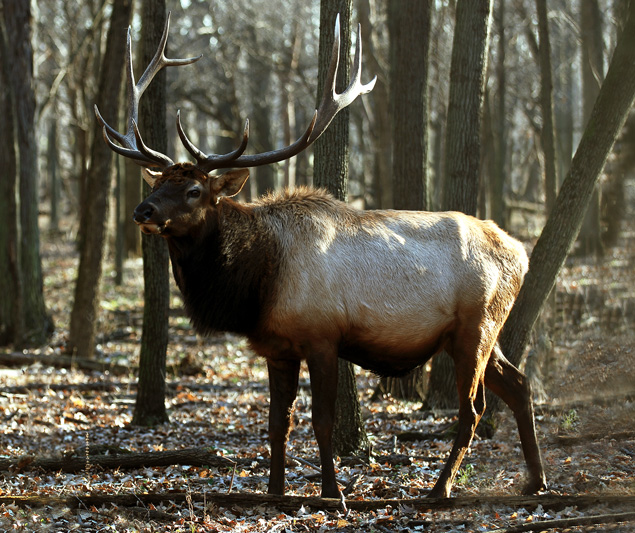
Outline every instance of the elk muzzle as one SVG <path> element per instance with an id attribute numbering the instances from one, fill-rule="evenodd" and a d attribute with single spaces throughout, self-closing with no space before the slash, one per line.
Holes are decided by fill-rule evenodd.
<path id="1" fill-rule="evenodd" d="M 147 234 L 161 234 L 165 229 L 167 221 L 157 220 L 157 215 L 158 211 L 155 205 L 148 201 L 144 201 L 136 207 L 133 213 L 133 219 L 136 224 L 140 226 L 141 231 Z"/>

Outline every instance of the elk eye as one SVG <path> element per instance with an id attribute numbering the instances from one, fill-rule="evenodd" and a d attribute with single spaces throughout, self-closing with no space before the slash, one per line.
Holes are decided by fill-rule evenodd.
<path id="1" fill-rule="evenodd" d="M 201 193 L 200 189 L 194 188 L 196 189 L 192 189 L 187 192 L 187 197 L 190 198 L 196 198 L 200 197 Z"/>

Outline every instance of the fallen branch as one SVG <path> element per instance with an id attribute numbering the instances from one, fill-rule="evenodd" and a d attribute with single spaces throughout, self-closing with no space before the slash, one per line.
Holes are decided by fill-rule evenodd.
<path id="1" fill-rule="evenodd" d="M 627 430 L 613 433 L 585 433 L 578 435 L 561 435 L 555 436 L 552 440 L 553 443 L 560 446 L 569 446 L 577 444 L 605 439 L 612 440 L 623 440 L 635 437 L 635 430 Z"/>
<path id="2" fill-rule="evenodd" d="M 26 456 L 6 458 L 0 458 L 0 471 L 5 470 L 18 471 L 26 469 L 40 468 L 46 470 L 69 472 L 78 472 L 91 467 L 99 467 L 111 469 L 180 465 L 233 467 L 236 462 L 211 452 L 206 448 L 190 448 L 188 449 L 174 450 L 155 452 L 138 452 L 92 455 L 87 456 L 81 455 L 46 457 Z M 249 459 L 250 464 L 254 459 Z"/>
<path id="3" fill-rule="evenodd" d="M 540 404 L 535 404 L 535 410 L 536 414 L 547 414 L 558 413 L 590 406 L 606 406 L 627 401 L 632 401 L 635 397 L 635 390 L 629 390 L 608 394 L 599 394 L 591 396 L 583 396 L 572 399 L 567 399 L 555 400 Z"/>
<path id="4" fill-rule="evenodd" d="M 629 522 L 635 520 L 635 512 L 626 512 L 624 513 L 608 514 L 589 516 L 582 516 L 572 518 L 536 521 L 506 528 L 494 530 L 490 533 L 518 533 L 536 531 L 544 531 L 550 529 L 564 530 L 573 527 L 600 524 L 611 524 L 621 522 Z"/>
<path id="5" fill-rule="evenodd" d="M 32 507 L 49 506 L 64 506 L 75 508 L 108 505 L 112 504 L 122 507 L 135 507 L 159 504 L 165 502 L 183 503 L 188 501 L 208 503 L 223 507 L 250 507 L 267 506 L 274 507 L 282 511 L 296 511 L 302 507 L 328 511 L 341 511 L 341 503 L 339 499 L 297 496 L 283 496 L 255 493 L 240 493 L 226 494 L 210 492 L 202 493 L 169 492 L 167 493 L 120 494 L 52 496 L 10 496 L 0 497 L 0 504 L 13 504 Z M 362 500 L 346 500 L 347 509 L 358 511 L 367 511 L 381 509 L 390 506 L 394 509 L 404 506 L 420 510 L 440 510 L 464 508 L 499 507 L 534 509 L 541 505 L 543 509 L 558 510 L 574 506 L 580 509 L 596 505 L 628 508 L 635 505 L 635 496 L 595 495 L 564 496 L 550 495 L 540 496 L 484 496 L 449 498 L 429 498 Z M 608 516 L 621 517 L 621 521 L 632 520 L 630 512 Z"/>
<path id="6" fill-rule="evenodd" d="M 84 370 L 104 372 L 108 371 L 112 374 L 119 375 L 124 375 L 128 374 L 132 371 L 131 367 L 107 362 L 80 358 L 72 356 L 63 355 L 41 354 L 17 352 L 0 352 L 0 366 L 15 367 L 26 366 L 38 363 L 48 366 L 52 366 L 56 368 L 77 368 Z"/>

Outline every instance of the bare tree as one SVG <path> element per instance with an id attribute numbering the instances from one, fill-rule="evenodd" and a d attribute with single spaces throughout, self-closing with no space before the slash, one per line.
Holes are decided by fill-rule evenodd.
<path id="1" fill-rule="evenodd" d="M 15 136 L 15 126 L 13 90 L 0 90 L 0 113 L 4 118 L 4 127 L 0 128 L 0 166 L 3 170 L 3 177 L 0 181 L 0 292 L 3 296 L 0 300 L 0 345 L 7 345 L 22 337 L 23 332 L 21 305 L 21 280 L 19 264 L 18 247 L 19 240 L 17 204 L 16 200 L 17 174 L 17 158 Z M 4 25 L 4 17 L 0 16 L 0 86 L 10 87 L 10 69 L 8 47 Z"/>
<path id="2" fill-rule="evenodd" d="M 166 240 L 143 234 L 142 239 L 143 262 L 144 268 L 144 307 L 142 337 L 139 360 L 138 389 L 132 423 L 133 425 L 152 426 L 169 420 L 165 404 L 165 391 L 166 360 L 169 332 L 169 256 Z M 164 70 L 159 72 L 145 94 L 140 106 L 140 119 L 143 124 L 145 141 L 150 146 L 163 153 L 167 151 L 167 136 L 165 103 L 166 99 L 166 74 Z M 142 30 L 140 48 L 140 64 L 149 65 L 161 39 L 166 21 L 166 9 L 164 0 L 145 0 L 142 4 Z M 145 183 L 144 190 L 146 195 L 150 193 L 150 187 Z"/>
<path id="3" fill-rule="evenodd" d="M 546 0 L 536 0 L 536 6 L 538 17 L 539 41 L 539 60 L 541 75 L 541 82 L 540 101 L 542 113 L 541 143 L 544 156 L 544 166 L 546 201 L 546 212 L 550 213 L 555 201 L 557 190 L 555 139 L 553 113 L 553 89 L 550 39 Z"/>
<path id="4" fill-rule="evenodd" d="M 35 98 L 33 73 L 32 22 L 31 4 L 29 0 L 2 2 L 2 10 L 6 35 L 6 64 L 8 68 L 8 77 L 14 108 L 14 129 L 17 146 L 17 165 L 18 177 L 17 188 L 20 200 L 18 213 L 19 227 L 19 239 L 16 249 L 20 274 L 20 310 L 22 314 L 20 321 L 22 325 L 20 337 L 15 339 L 17 346 L 37 345 L 42 344 L 52 331 L 52 321 L 47 312 L 44 300 L 38 220 L 39 207 L 38 190 L 37 142 L 35 127 Z"/>
<path id="5" fill-rule="evenodd" d="M 602 13 L 597 0 L 581 0 L 580 6 L 581 71 L 582 77 L 583 125 L 589 119 L 604 76 L 604 48 L 602 30 Z M 602 234 L 601 229 L 600 186 L 596 184 L 579 237 L 581 250 L 584 254 L 600 256 L 603 252 Z"/>
<path id="6" fill-rule="evenodd" d="M 103 255 L 107 224 L 107 216 L 110 198 L 113 154 L 102 138 L 100 124 L 95 120 L 90 162 L 86 184 L 86 206 L 81 224 L 86 230 L 81 244 L 79 265 L 72 312 L 67 350 L 89 359 L 94 356 L 97 318 L 99 307 L 99 288 L 101 280 Z M 131 17 L 132 9 L 131 0 L 115 0 L 108 32 L 103 64 L 101 66 L 97 99 L 104 118 L 112 123 L 117 122 L 123 66 L 121 58 L 125 56 L 125 32 Z"/>

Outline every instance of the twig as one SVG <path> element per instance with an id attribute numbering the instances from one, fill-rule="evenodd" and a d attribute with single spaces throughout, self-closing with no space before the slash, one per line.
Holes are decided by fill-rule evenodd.
<path id="1" fill-rule="evenodd" d="M 306 460 L 297 456 L 287 455 L 288 458 L 298 462 L 315 470 L 321 473 L 321 468 Z"/>

